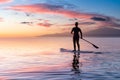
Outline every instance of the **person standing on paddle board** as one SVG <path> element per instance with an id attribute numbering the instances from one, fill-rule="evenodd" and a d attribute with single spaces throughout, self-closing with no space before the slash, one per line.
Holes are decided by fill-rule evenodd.
<path id="1" fill-rule="evenodd" d="M 75 22 L 75 27 L 72 28 L 71 33 L 72 35 L 73 33 L 73 42 L 74 50 L 72 51 L 76 51 L 76 45 L 77 43 L 78 51 L 80 51 L 80 49 L 79 38 L 81 37 L 82 40 L 83 36 L 81 29 L 78 27 L 78 22 Z"/>

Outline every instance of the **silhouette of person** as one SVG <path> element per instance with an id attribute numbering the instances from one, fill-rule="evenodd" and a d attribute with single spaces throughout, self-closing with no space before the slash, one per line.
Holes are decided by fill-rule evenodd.
<path id="1" fill-rule="evenodd" d="M 75 27 L 72 28 L 71 33 L 72 35 L 73 33 L 73 42 L 74 50 L 72 51 L 76 51 L 76 43 L 78 47 L 78 51 L 80 51 L 80 50 L 79 37 L 81 37 L 82 40 L 83 37 L 82 32 L 80 28 L 78 26 L 78 22 L 75 22 Z M 79 32 L 80 34 L 81 36 L 79 36 Z"/>

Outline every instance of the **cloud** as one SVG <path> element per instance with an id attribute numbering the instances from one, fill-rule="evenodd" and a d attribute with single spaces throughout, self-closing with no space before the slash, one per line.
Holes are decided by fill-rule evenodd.
<path id="1" fill-rule="evenodd" d="M 76 18 L 71 18 L 73 19 L 69 19 L 69 21 L 78 21 L 78 19 Z"/>
<path id="2" fill-rule="evenodd" d="M 89 25 L 94 24 L 95 21 L 96 26 L 103 27 L 104 25 L 104 27 L 108 26 L 112 28 L 116 28 L 114 27 L 120 28 L 119 24 L 120 25 L 118 22 L 120 20 L 112 17 L 111 17 L 103 15 L 91 13 L 84 13 L 79 11 L 78 13 L 78 11 L 74 11 L 67 9 L 60 5 L 54 5 L 42 3 L 41 4 L 37 4 L 25 5 L 20 5 L 12 6 L 5 9 L 13 10 L 18 11 L 19 11 L 27 13 L 31 13 L 46 14 L 57 15 L 61 15 L 68 18 L 72 18 L 73 20 L 70 21 L 78 21 L 82 24 L 85 24 L 89 26 Z M 49 27 L 53 25 L 47 22 L 45 23 L 38 23 L 39 26 Z"/>
<path id="3" fill-rule="evenodd" d="M 7 3 L 12 1 L 14 0 L 0 0 L 0 3 Z"/>
<path id="4" fill-rule="evenodd" d="M 86 25 L 92 25 L 97 23 L 93 22 L 79 22 L 79 25 L 83 25 L 81 26 Z M 70 24 L 60 25 L 58 26 L 70 26 L 68 27 L 72 26 L 75 26 L 75 23 Z"/>
<path id="5" fill-rule="evenodd" d="M 34 22 L 34 21 L 29 22 L 31 21 L 26 21 L 20 22 L 20 24 L 24 24 L 32 26 L 35 24 L 36 24 L 41 27 L 50 27 L 54 25 L 50 23 L 49 20 L 39 19 L 37 19 L 39 20 Z M 39 21 L 41 22 L 38 22 Z"/>
<path id="6" fill-rule="evenodd" d="M 54 24 L 49 23 L 49 22 L 50 21 L 46 20 L 44 22 L 36 24 L 39 26 L 46 27 L 50 27 Z"/>
<path id="7" fill-rule="evenodd" d="M 32 25 L 34 23 L 32 22 L 24 22 L 26 21 L 20 23 L 23 24 Z"/>
<path id="8" fill-rule="evenodd" d="M 90 18 L 94 15 L 93 14 L 81 13 L 76 11 L 72 11 L 65 9 L 61 6 L 57 5 L 43 4 L 33 4 L 31 5 L 21 5 L 13 6 L 6 8 L 9 9 L 18 11 L 27 12 L 34 13 L 38 13 L 43 14 L 41 13 L 51 14 L 62 15 L 67 17 L 76 18 Z"/>
<path id="9" fill-rule="evenodd" d="M 44 19 L 38 19 L 36 20 L 42 21 Z"/>
<path id="10" fill-rule="evenodd" d="M 4 21 L 2 20 L 4 19 L 0 17 L 0 22 Z"/>
<path id="11" fill-rule="evenodd" d="M 94 22 L 83 22 L 79 23 L 79 25 L 92 25 L 97 23 Z"/>
<path id="12" fill-rule="evenodd" d="M 91 19 L 95 21 L 108 21 L 108 19 L 100 17 L 92 17 Z"/>
<path id="13" fill-rule="evenodd" d="M 107 27 L 111 28 L 120 29 L 120 19 L 118 19 L 111 17 L 102 15 L 96 16 L 98 15 L 94 16 L 91 18 L 89 18 L 97 23 L 98 26 L 99 24 L 99 27 Z"/>
<path id="14" fill-rule="evenodd" d="M 58 5 L 59 5 L 65 8 L 66 9 L 72 9 L 72 10 L 77 8 L 78 7 L 74 4 L 68 1 L 63 0 L 65 1 L 57 0 L 58 1 L 52 0 L 44 0 L 45 2 L 43 3 L 48 3 L 52 5 L 55 5 L 53 4 Z"/>

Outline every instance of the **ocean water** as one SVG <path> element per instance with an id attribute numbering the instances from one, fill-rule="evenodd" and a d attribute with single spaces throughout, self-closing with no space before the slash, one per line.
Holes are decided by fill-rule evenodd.
<path id="1" fill-rule="evenodd" d="M 0 80 L 120 80 L 120 46 L 119 41 L 120 43 L 120 38 L 85 38 L 88 40 L 95 44 L 95 45 L 99 46 L 99 49 L 95 49 L 92 45 L 82 40 L 80 40 L 80 44 L 81 50 L 86 51 L 93 51 L 93 53 L 81 53 L 63 52 L 59 50 L 62 48 L 70 50 L 72 50 L 73 49 L 72 38 L 68 37 L 42 37 L 38 38 L 34 38 L 14 39 L 0 39 Z"/>

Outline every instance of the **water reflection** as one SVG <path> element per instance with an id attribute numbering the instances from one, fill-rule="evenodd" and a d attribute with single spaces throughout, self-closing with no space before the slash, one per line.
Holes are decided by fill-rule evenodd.
<path id="1" fill-rule="evenodd" d="M 73 77 L 74 75 L 73 80 L 79 80 L 77 79 L 81 80 L 80 77 L 81 71 L 80 67 L 82 67 L 82 63 L 79 61 L 80 57 L 80 52 L 76 52 L 75 50 L 73 57 L 72 68 L 72 70 L 74 73 Z"/>

